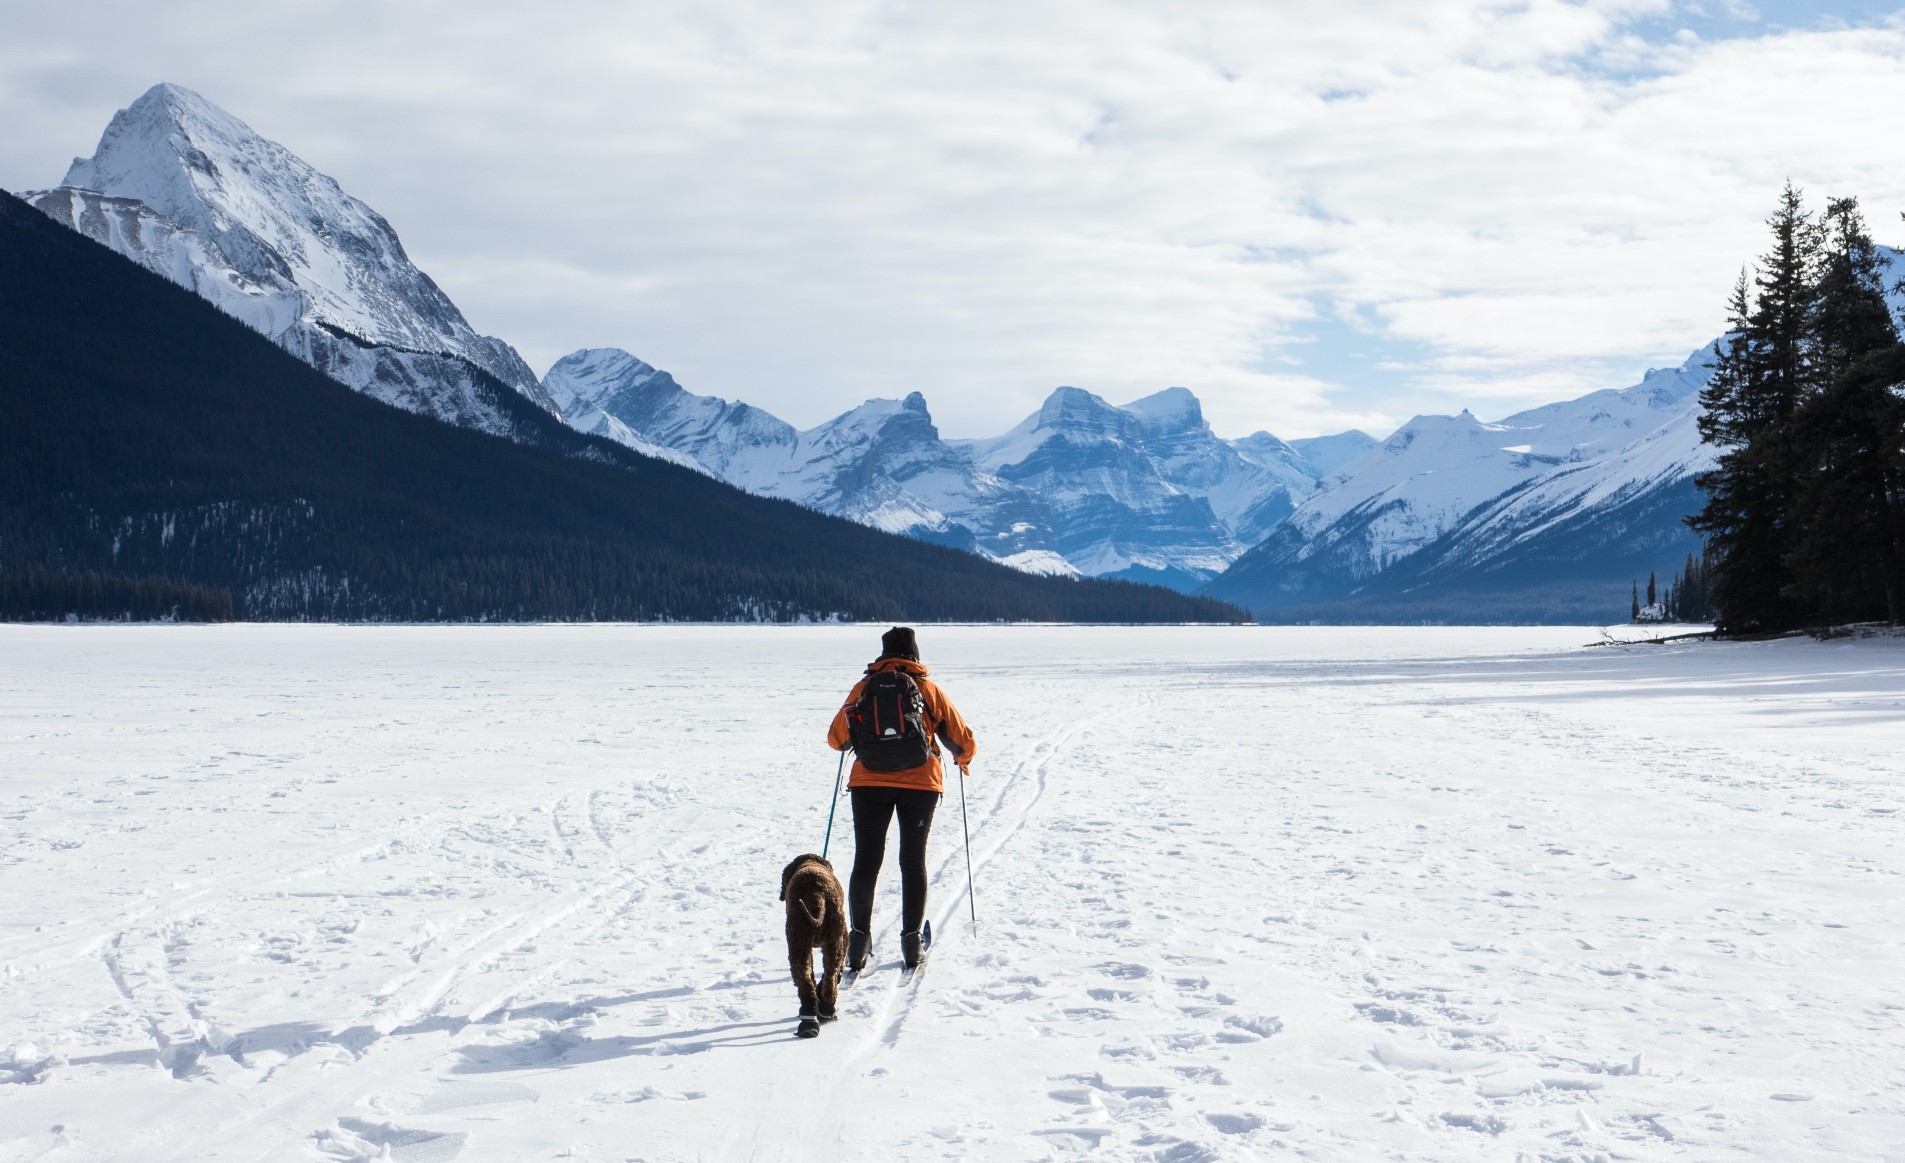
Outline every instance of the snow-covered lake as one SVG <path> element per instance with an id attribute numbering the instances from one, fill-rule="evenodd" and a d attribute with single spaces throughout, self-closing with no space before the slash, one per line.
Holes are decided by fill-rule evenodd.
<path id="1" fill-rule="evenodd" d="M 364 628 L 0 627 L 0 1158 L 65 1160 L 998 1159 L 1905 1159 L 1904 640 L 1587 648 L 1596 630 L 922 628 L 922 651 L 982 743 L 968 791 L 980 932 L 969 934 L 957 792 L 942 804 L 933 839 L 935 958 L 912 988 L 898 984 L 897 870 L 883 877 L 871 971 L 817 1041 L 797 1041 L 776 893 L 782 864 L 821 845 L 835 768 L 822 731 L 884 628 Z M 844 874 L 853 849 L 843 804 L 832 853 Z"/>

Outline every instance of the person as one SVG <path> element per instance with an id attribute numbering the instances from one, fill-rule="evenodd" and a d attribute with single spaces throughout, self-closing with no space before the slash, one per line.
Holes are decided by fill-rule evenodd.
<path id="1" fill-rule="evenodd" d="M 891 821 L 897 815 L 899 823 L 899 858 L 902 881 L 902 961 L 908 969 L 917 967 L 922 951 L 921 931 L 927 896 L 926 846 L 934 812 L 943 791 L 940 742 L 944 742 L 963 777 L 976 751 L 976 741 L 967 723 L 921 663 L 914 629 L 896 626 L 882 635 L 880 656 L 873 661 L 833 719 L 828 732 L 828 745 L 841 752 L 855 746 L 849 717 L 854 716 L 870 679 L 884 671 L 906 675 L 918 689 L 929 750 L 923 763 L 899 770 L 869 770 L 863 756 L 856 756 L 849 783 L 856 848 L 849 886 L 849 971 L 859 973 L 868 958 L 874 894 Z"/>

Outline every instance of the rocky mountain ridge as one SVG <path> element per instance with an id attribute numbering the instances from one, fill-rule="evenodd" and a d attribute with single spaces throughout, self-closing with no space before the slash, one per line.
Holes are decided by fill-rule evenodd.
<path id="1" fill-rule="evenodd" d="M 1029 571 L 1158 581 L 1187 590 L 1208 581 L 1294 510 L 1322 473 L 1301 451 L 1265 433 L 1229 443 L 1211 433 L 1194 393 L 1175 387 L 1120 407 L 1075 387 L 1060 387 L 1026 420 L 999 438 L 952 441 L 941 436 L 922 394 L 870 401 L 804 432 L 755 406 L 688 392 L 666 373 L 617 348 L 580 350 L 556 362 L 542 384 L 571 422 L 637 447 L 657 447 L 691 458 L 708 473 L 756 493 L 788 499 L 887 530 L 968 550 Z M 1331 451 L 1371 439 L 1355 432 L 1337 437 Z"/>
<path id="2" fill-rule="evenodd" d="M 540 410 L 556 411 L 533 372 L 507 342 L 477 333 L 436 283 L 410 262 L 395 232 L 381 216 L 294 154 L 188 89 L 160 83 L 113 117 L 92 156 L 75 159 L 59 187 L 20 194 L 43 213 L 197 293 L 330 377 L 407 410 L 502 435 L 516 435 L 522 424 L 519 402 L 499 395 L 491 377 Z"/>

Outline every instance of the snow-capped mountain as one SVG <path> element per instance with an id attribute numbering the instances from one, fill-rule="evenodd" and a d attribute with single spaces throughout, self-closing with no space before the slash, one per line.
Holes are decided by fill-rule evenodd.
<path id="1" fill-rule="evenodd" d="M 760 495 L 781 497 L 888 531 L 962 548 L 1036 572 L 1077 572 L 1052 551 L 1050 512 L 1038 498 L 975 467 L 968 456 L 941 439 L 922 396 L 916 392 L 901 400 L 873 400 L 805 432 L 754 406 L 687 392 L 668 374 L 618 349 L 585 349 L 557 361 L 542 382 L 570 422 L 644 450 L 654 448 L 691 459 L 703 471 Z"/>
<path id="2" fill-rule="evenodd" d="M 805 432 L 756 407 L 685 391 L 669 374 L 617 349 L 587 349 L 558 361 L 543 384 L 571 423 L 645 450 L 656 447 L 691 457 L 708 473 L 757 493 L 784 498 L 894 532 L 963 548 L 1035 572 L 1131 576 L 1190 588 L 1212 577 L 1293 510 L 1320 475 L 1300 451 L 1264 433 L 1232 444 L 1213 436 L 1193 393 L 1176 387 L 1119 408 L 1079 388 L 1059 388 L 1035 414 L 1003 436 L 988 440 L 942 439 L 921 394 L 869 402 Z"/>
<path id="3" fill-rule="evenodd" d="M 1063 386 L 1052 393 L 1038 411 L 1000 438 L 960 442 L 976 465 L 1045 499 L 1052 509 L 1056 549 L 1082 573 L 1192 585 L 1214 576 L 1285 516 L 1315 484 L 1300 458 L 1274 456 L 1267 448 L 1254 458 L 1212 435 L 1195 395 L 1183 388 L 1171 388 L 1120 407 L 1082 389 Z"/>
<path id="4" fill-rule="evenodd" d="M 389 223 L 327 176 L 194 92 L 162 83 L 113 117 L 92 157 L 75 159 L 60 187 L 21 194 L 42 212 L 210 300 L 334 379 L 402 407 L 456 423 L 511 435 L 521 422 L 519 397 L 548 412 L 555 409 L 533 373 L 506 342 L 478 334 L 438 286 L 409 260 Z"/>
<path id="5" fill-rule="evenodd" d="M 1619 524 L 1629 550 L 1657 543 L 1664 553 L 1687 540 L 1679 521 L 1692 476 L 1712 464 L 1711 450 L 1700 441 L 1695 421 L 1713 350 L 1709 345 L 1675 368 L 1650 371 L 1641 383 L 1623 390 L 1604 390 L 1485 423 L 1471 415 L 1416 417 L 1379 445 L 1330 474 L 1295 514 L 1207 589 L 1261 609 L 1343 599 L 1369 589 L 1400 593 L 1405 580 L 1417 587 L 1464 572 L 1513 570 L 1567 531 L 1637 505 L 1651 512 L 1647 497 L 1673 495 L 1675 512 L 1657 515 L 1658 530 Z"/>
<path id="6" fill-rule="evenodd" d="M 1326 477 L 1378 444 L 1377 440 L 1357 429 L 1337 434 L 1291 440 L 1289 444 L 1308 464 L 1319 478 Z M 1244 440 L 1255 441 L 1270 434 L 1259 433 Z"/>

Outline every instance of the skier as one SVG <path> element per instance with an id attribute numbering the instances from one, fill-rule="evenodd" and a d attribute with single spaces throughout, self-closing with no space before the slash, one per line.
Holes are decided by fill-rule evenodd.
<path id="1" fill-rule="evenodd" d="M 903 892 L 902 957 L 908 971 L 918 968 L 927 939 L 921 939 L 927 892 L 926 846 L 932 818 L 943 789 L 939 742 L 944 741 L 964 777 L 977 746 L 968 724 L 920 663 L 915 633 L 911 627 L 893 627 L 882 636 L 882 650 L 835 716 L 828 732 L 829 745 L 838 750 L 854 749 L 856 757 L 848 784 L 852 803 L 856 849 L 849 887 L 850 924 L 848 971 L 857 975 L 868 958 L 873 900 L 889 824 L 897 812 L 900 827 L 899 850 Z"/>

